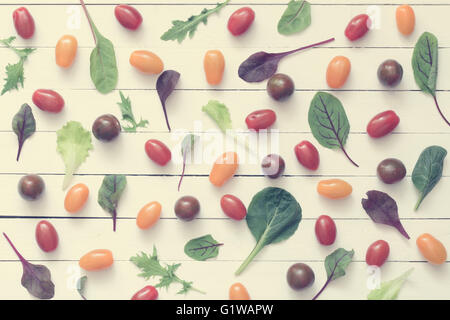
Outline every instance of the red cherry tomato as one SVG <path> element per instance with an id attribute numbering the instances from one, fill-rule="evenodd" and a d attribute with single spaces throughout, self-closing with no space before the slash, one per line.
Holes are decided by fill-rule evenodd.
<path id="1" fill-rule="evenodd" d="M 361 14 L 356 16 L 351 20 L 347 26 L 345 31 L 345 35 L 350 41 L 354 41 L 362 37 L 368 32 L 369 28 L 371 22 L 369 16 L 366 14 Z"/>
<path id="2" fill-rule="evenodd" d="M 255 13 L 251 8 L 247 7 L 243 7 L 235 11 L 230 17 L 228 21 L 228 29 L 233 36 L 238 36 L 246 32 L 253 22 L 255 17 Z"/>
<path id="3" fill-rule="evenodd" d="M 315 228 L 315 233 L 318 240 L 320 244 L 327 246 L 332 244 L 335 242 L 336 236 L 336 226 L 334 220 L 330 217 L 326 215 L 320 215 L 316 221 Z"/>
<path id="4" fill-rule="evenodd" d="M 158 297 L 158 292 L 155 287 L 154 287 L 150 285 L 148 286 L 146 286 L 137 292 L 132 296 L 131 300 L 156 300 Z"/>
<path id="5" fill-rule="evenodd" d="M 388 134 L 394 130 L 399 123 L 400 119 L 394 111 L 389 110 L 381 113 L 377 115 L 371 119 L 367 126 L 367 132 L 371 138 L 379 138 L 384 136 Z"/>
<path id="6" fill-rule="evenodd" d="M 131 30 L 135 30 L 138 29 L 141 24 L 143 20 L 142 16 L 141 15 L 138 10 L 137 10 L 133 7 L 129 5 L 121 4 L 122 5 L 117 5 L 115 8 L 115 14 L 116 18 L 122 26 L 126 28 Z"/>
<path id="7" fill-rule="evenodd" d="M 16 31 L 22 38 L 27 39 L 31 38 L 33 35 L 35 31 L 35 25 L 33 17 L 31 15 L 28 10 L 24 7 L 20 7 L 13 12 L 13 19 Z"/>
<path id="8" fill-rule="evenodd" d="M 40 89 L 35 91 L 32 97 L 33 103 L 40 109 L 44 111 L 55 113 L 59 113 L 63 108 L 65 103 L 63 98 L 56 91 L 44 89 Z"/>
<path id="9" fill-rule="evenodd" d="M 371 244 L 368 248 L 366 254 L 366 262 L 368 265 L 372 265 L 380 267 L 384 264 L 389 254 L 390 249 L 389 245 L 386 241 L 382 240 L 378 240 Z"/>
<path id="10" fill-rule="evenodd" d="M 223 211 L 227 216 L 235 220 L 241 220 L 245 218 L 247 211 L 245 206 L 240 199 L 230 194 L 225 194 L 221 199 L 220 204 Z"/>
<path id="11" fill-rule="evenodd" d="M 165 144 L 158 140 L 152 139 L 151 139 L 146 142 L 145 146 L 145 150 L 149 158 L 158 164 L 162 166 L 165 166 L 171 159 L 171 152 L 170 150 Z"/>
<path id="12" fill-rule="evenodd" d="M 312 144 L 308 141 L 303 141 L 301 142 L 295 146 L 294 151 L 298 161 L 305 167 L 308 169 L 313 170 L 317 170 L 320 161 L 318 152 L 314 145 Z"/>
<path id="13" fill-rule="evenodd" d="M 36 240 L 40 248 L 45 252 L 50 252 L 56 249 L 58 245 L 58 235 L 53 225 L 47 221 L 43 220 L 38 223 L 36 227 L 35 234 Z"/>
<path id="14" fill-rule="evenodd" d="M 247 116 L 245 121 L 247 125 L 248 129 L 250 129 L 258 131 L 260 130 L 269 128 L 276 120 L 276 115 L 274 111 L 269 109 L 264 109 L 262 110 L 258 110 L 251 113 Z"/>

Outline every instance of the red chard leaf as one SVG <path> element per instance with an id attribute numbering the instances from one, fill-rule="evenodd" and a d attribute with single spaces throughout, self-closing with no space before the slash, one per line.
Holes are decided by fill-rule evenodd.
<path id="1" fill-rule="evenodd" d="M 171 130 L 168 118 L 165 104 L 167 99 L 171 94 L 175 88 L 178 82 L 181 74 L 173 70 L 165 70 L 159 77 L 156 84 L 156 89 L 158 93 L 162 106 L 166 121 L 167 126 L 169 131 Z"/>

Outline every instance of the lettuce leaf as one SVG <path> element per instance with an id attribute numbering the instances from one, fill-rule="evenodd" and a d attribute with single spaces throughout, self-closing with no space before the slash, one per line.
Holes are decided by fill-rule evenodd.
<path id="1" fill-rule="evenodd" d="M 407 279 L 414 269 L 411 268 L 399 277 L 394 279 L 390 281 L 381 283 L 380 289 L 375 289 L 370 292 L 368 296 L 368 300 L 396 300 L 400 290 Z"/>

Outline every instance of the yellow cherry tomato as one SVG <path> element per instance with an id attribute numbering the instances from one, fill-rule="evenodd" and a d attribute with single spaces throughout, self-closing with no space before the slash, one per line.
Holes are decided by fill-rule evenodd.
<path id="1" fill-rule="evenodd" d="M 220 156 L 215 162 L 209 176 L 209 179 L 212 184 L 218 187 L 222 186 L 225 182 L 232 178 L 237 170 L 238 166 L 238 158 L 237 153 L 233 152 L 226 152 Z"/>
<path id="2" fill-rule="evenodd" d="M 204 59 L 204 68 L 207 82 L 211 85 L 217 85 L 221 83 L 223 77 L 225 65 L 225 60 L 223 54 L 218 50 L 210 50 L 206 52 Z"/>
<path id="3" fill-rule="evenodd" d="M 155 54 L 149 51 L 143 50 L 138 50 L 131 53 L 129 63 L 140 71 L 147 74 L 158 74 L 163 71 L 164 67 L 162 60 Z"/>
<path id="4" fill-rule="evenodd" d="M 332 199 L 339 199 L 344 198 L 348 196 L 352 193 L 352 186 L 345 181 L 338 179 L 332 179 L 328 180 L 323 180 L 318 183 L 317 188 L 318 193 L 323 196 Z"/>
<path id="5" fill-rule="evenodd" d="M 250 300 L 250 297 L 247 290 L 243 284 L 241 283 L 235 283 L 230 287 L 229 292 L 229 299 L 232 300 Z"/>
<path id="6" fill-rule="evenodd" d="M 409 35 L 414 31 L 415 25 L 415 17 L 414 10 L 408 5 L 402 5 L 397 8 L 396 13 L 396 19 L 397 27 L 400 33 L 404 35 Z"/>
<path id="7" fill-rule="evenodd" d="M 350 61 L 347 57 L 341 56 L 335 56 L 330 62 L 327 69 L 326 76 L 326 80 L 329 87 L 337 89 L 342 87 L 346 82 L 351 70 L 351 65 Z"/>
<path id="8" fill-rule="evenodd" d="M 111 251 L 106 249 L 98 249 L 91 251 L 84 255 L 79 261 L 79 266 L 83 269 L 89 271 L 93 271 L 105 269 L 109 267 L 113 264 L 113 256 Z"/>
<path id="9" fill-rule="evenodd" d="M 424 233 L 417 238 L 416 243 L 420 252 L 426 260 L 432 264 L 438 265 L 442 264 L 447 260 L 447 254 L 446 249 L 442 243 L 431 235 L 427 233 Z"/>
<path id="10" fill-rule="evenodd" d="M 75 58 L 77 51 L 78 44 L 77 40 L 74 36 L 70 35 L 63 35 L 59 40 L 55 48 L 55 54 L 56 64 L 61 67 L 66 68 L 71 66 Z"/>
<path id="11" fill-rule="evenodd" d="M 158 202 L 154 201 L 147 204 L 139 211 L 136 221 L 137 225 L 140 229 L 147 229 L 151 227 L 159 220 L 161 211 L 161 204 Z"/>
<path id="12" fill-rule="evenodd" d="M 75 185 L 67 192 L 64 203 L 65 210 L 69 212 L 70 213 L 75 213 L 81 210 L 84 206 L 87 200 L 89 195 L 89 191 L 88 187 L 84 184 L 80 183 L 80 184 Z"/>

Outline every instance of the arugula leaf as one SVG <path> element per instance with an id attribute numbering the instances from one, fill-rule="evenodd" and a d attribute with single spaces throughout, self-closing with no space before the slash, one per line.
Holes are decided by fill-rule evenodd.
<path id="1" fill-rule="evenodd" d="M 4 45 L 14 51 L 19 57 L 19 61 L 15 64 L 8 64 L 6 67 L 6 72 L 7 78 L 3 79 L 6 81 L 2 90 L 1 95 L 5 93 L 14 89 L 18 90 L 20 85 L 23 89 L 24 85 L 24 69 L 23 65 L 29 55 L 37 49 L 30 48 L 18 49 L 11 46 L 12 42 L 17 38 L 13 36 L 6 39 L 0 39 L 0 43 Z"/>
<path id="2" fill-rule="evenodd" d="M 23 145 L 26 139 L 28 139 L 36 130 L 36 126 L 35 119 L 33 115 L 31 107 L 25 103 L 21 107 L 18 113 L 13 117 L 12 126 L 13 131 L 15 132 L 18 138 L 18 144 L 19 144 L 17 156 L 15 161 L 18 161 L 20 156 Z"/>
<path id="3" fill-rule="evenodd" d="M 219 251 L 219 247 L 224 244 L 218 242 L 210 235 L 206 235 L 201 237 L 195 238 L 187 242 L 184 248 L 185 254 L 195 260 L 200 261 L 204 261 L 211 258 L 217 257 Z"/>
<path id="4" fill-rule="evenodd" d="M 98 202 L 101 207 L 112 215 L 113 221 L 113 231 L 116 231 L 117 210 L 117 206 L 121 196 L 127 184 L 126 176 L 122 175 L 108 175 L 104 177 L 104 178 L 101 186 L 98 193 Z"/>
<path id="5" fill-rule="evenodd" d="M 79 294 L 83 300 L 87 300 L 84 294 L 86 288 L 86 284 L 88 279 L 86 275 L 81 277 L 80 277 L 77 282 L 77 290 Z"/>
<path id="6" fill-rule="evenodd" d="M 185 21 L 178 20 L 172 21 L 172 27 L 161 36 L 161 40 L 167 41 L 170 40 L 177 40 L 179 44 L 185 39 L 188 34 L 190 39 L 193 37 L 196 31 L 199 24 L 202 23 L 206 25 L 208 16 L 216 12 L 220 11 L 223 7 L 227 5 L 230 0 L 226 0 L 225 2 L 217 4 L 216 8 L 208 9 L 204 8 L 198 16 L 193 15 Z"/>
<path id="7" fill-rule="evenodd" d="M 291 0 L 289 3 L 287 8 L 284 12 L 278 24 L 278 33 L 285 35 L 289 35 L 300 32 L 310 26 L 311 22 L 311 6 L 307 1 L 303 0 L 295 1 L 297 0 Z"/>
<path id="8" fill-rule="evenodd" d="M 138 276 L 148 280 L 153 277 L 156 278 L 160 278 L 159 283 L 154 286 L 157 288 L 164 288 L 168 289 L 170 285 L 174 283 L 178 283 L 182 285 L 182 289 L 176 293 L 179 294 L 185 294 L 192 290 L 204 294 L 206 293 L 193 287 L 191 282 L 186 281 L 179 278 L 175 273 L 182 264 L 177 264 L 167 265 L 164 267 L 161 265 L 158 259 L 156 247 L 153 245 L 153 253 L 150 255 L 143 252 L 134 256 L 130 258 L 130 261 L 139 268 L 141 272 Z"/>
<path id="9" fill-rule="evenodd" d="M 400 290 L 407 279 L 414 269 L 411 268 L 399 277 L 394 279 L 390 281 L 381 283 L 380 289 L 375 289 L 371 291 L 368 295 L 367 300 L 396 300 L 398 296 Z"/>
<path id="10" fill-rule="evenodd" d="M 224 133 L 228 130 L 232 128 L 232 126 L 230 114 L 228 108 L 223 104 L 215 100 L 210 100 L 207 105 L 206 105 L 202 107 L 202 111 L 206 113 L 216 122 L 219 127 Z"/>
<path id="11" fill-rule="evenodd" d="M 61 129 L 57 131 L 57 152 L 60 153 L 65 165 L 65 175 L 63 183 L 63 191 L 67 188 L 73 175 L 79 166 L 85 161 L 93 147 L 91 140 L 91 135 L 90 131 L 85 130 L 79 122 L 73 121 L 69 121 Z"/>
<path id="12" fill-rule="evenodd" d="M 150 123 L 146 120 L 142 120 L 142 117 L 138 124 L 137 123 L 133 114 L 130 98 L 123 95 L 122 91 L 119 91 L 121 102 L 117 103 L 119 105 L 122 115 L 122 120 L 127 122 L 131 125 L 129 126 L 123 126 L 123 129 L 128 132 L 136 132 L 136 129 L 140 127 L 145 128 Z"/>

